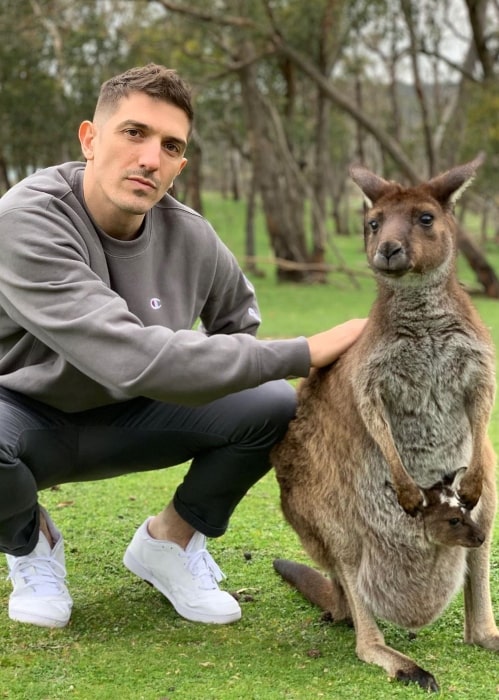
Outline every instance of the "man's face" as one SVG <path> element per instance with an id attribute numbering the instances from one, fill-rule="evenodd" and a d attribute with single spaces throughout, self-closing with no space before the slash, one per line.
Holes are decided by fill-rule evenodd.
<path id="1" fill-rule="evenodd" d="M 183 110 L 173 105 L 138 92 L 120 100 L 115 112 L 97 115 L 94 122 L 83 122 L 80 128 L 80 140 L 87 163 L 84 180 L 84 192 L 86 203 L 96 223 L 109 235 L 124 239 L 133 238 L 140 227 L 145 213 L 160 200 L 188 161 L 183 156 L 187 143 L 190 126 L 189 119 Z"/>

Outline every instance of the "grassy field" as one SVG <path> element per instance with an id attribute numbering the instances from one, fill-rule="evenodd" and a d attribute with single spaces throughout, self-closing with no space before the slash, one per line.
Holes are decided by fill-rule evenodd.
<path id="1" fill-rule="evenodd" d="M 227 575 L 226 588 L 243 594 L 243 619 L 233 626 L 199 626 L 180 619 L 158 593 L 131 575 L 121 564 L 122 555 L 134 531 L 147 515 L 161 510 L 185 471 L 186 465 L 161 472 L 133 475 L 103 482 L 65 485 L 42 494 L 42 500 L 65 535 L 69 584 L 75 603 L 72 621 L 65 630 L 47 630 L 11 623 L 6 613 L 10 582 L 0 583 L 0 697 L 12 700 L 237 700 L 281 700 L 422 698 L 423 690 L 389 681 L 381 669 L 358 662 L 354 650 L 354 634 L 349 628 L 322 623 L 319 612 L 273 574 L 272 561 L 276 556 L 307 560 L 296 538 L 280 514 L 278 490 L 272 473 L 257 484 L 239 506 L 226 536 L 211 543 L 210 549 Z M 497 698 L 499 694 L 499 657 L 462 643 L 463 613 L 460 595 L 440 619 L 413 638 L 395 626 L 383 625 L 387 641 L 435 674 L 441 686 L 440 697 L 460 700 Z M 361 276 L 355 288 L 345 275 L 332 278 L 329 285 L 305 287 L 275 284 L 271 265 L 260 265 L 266 276 L 254 279 L 263 313 L 262 336 L 283 337 L 314 333 L 350 317 L 367 315 L 375 289 L 369 277 Z M 212 199 L 207 202 L 207 215 L 236 254 L 243 254 L 241 205 Z M 360 237 L 339 240 L 343 256 L 353 269 L 366 272 Z M 499 345 L 499 303 L 476 296 L 475 301 Z M 492 562 L 492 591 L 495 608 L 499 608 L 499 558 L 496 547 Z M 490 431 L 495 447 L 499 451 L 499 424 L 496 410 Z M 258 255 L 268 256 L 264 237 L 260 232 Z M 464 264 L 459 263 L 463 281 L 474 281 Z M 491 249 L 489 256 L 499 271 L 499 254 Z M 0 574 L 8 574 L 2 559 Z"/>

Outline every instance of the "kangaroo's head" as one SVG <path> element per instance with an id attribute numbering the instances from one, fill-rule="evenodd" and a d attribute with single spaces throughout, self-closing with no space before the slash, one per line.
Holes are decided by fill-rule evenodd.
<path id="1" fill-rule="evenodd" d="M 427 489 L 422 489 L 424 496 L 424 503 L 422 511 L 423 524 L 426 538 L 430 543 L 447 546 L 478 547 L 485 541 L 485 534 L 471 518 L 471 513 L 461 503 L 457 495 L 457 484 L 466 469 L 462 469 Z"/>
<path id="2" fill-rule="evenodd" d="M 380 279 L 396 281 L 409 274 L 420 277 L 429 274 L 446 277 L 456 253 L 456 225 L 453 213 L 454 203 L 472 180 L 484 157 L 480 154 L 473 161 L 457 167 L 435 177 L 429 181 L 412 187 L 405 187 L 395 182 L 385 180 L 361 166 L 352 166 L 349 174 L 362 191 L 365 201 L 364 234 L 366 251 L 369 264 Z"/>

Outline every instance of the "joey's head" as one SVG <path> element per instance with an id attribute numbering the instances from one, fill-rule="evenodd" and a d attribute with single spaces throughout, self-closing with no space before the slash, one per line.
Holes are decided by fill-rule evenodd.
<path id="1" fill-rule="evenodd" d="M 479 547 L 485 540 L 485 534 L 477 524 L 472 520 L 470 511 L 462 505 L 457 495 L 456 484 L 462 476 L 465 470 L 460 470 L 451 476 L 427 489 L 422 489 L 424 496 L 424 502 L 422 512 L 423 525 L 426 539 L 431 543 L 446 546 Z"/>
<path id="2" fill-rule="evenodd" d="M 480 155 L 471 162 L 461 165 L 416 186 L 405 187 L 395 182 L 385 180 L 361 166 L 352 166 L 350 170 L 351 177 L 361 190 L 365 200 L 364 229 L 365 248 L 369 264 L 379 278 L 396 280 L 409 275 L 446 277 L 454 262 L 456 251 L 456 224 L 452 208 L 462 192 L 472 180 L 484 157 Z"/>

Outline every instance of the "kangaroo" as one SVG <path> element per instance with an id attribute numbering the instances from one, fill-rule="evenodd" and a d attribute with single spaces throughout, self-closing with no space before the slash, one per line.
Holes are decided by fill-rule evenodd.
<path id="1" fill-rule="evenodd" d="M 483 158 L 479 157 L 411 188 L 384 179 L 358 165 L 349 171 L 365 198 L 364 235 L 367 258 L 379 288 L 364 331 L 359 340 L 330 367 L 314 370 L 298 387 L 298 410 L 285 436 L 272 452 L 284 516 L 296 531 L 310 557 L 332 576 L 331 611 L 335 620 L 352 618 L 356 634 L 356 653 L 361 660 L 381 666 L 390 676 L 435 692 L 439 688 L 435 678 L 408 657 L 387 646 L 374 618 L 378 617 L 410 629 L 429 624 L 441 614 L 463 582 L 465 613 L 464 640 L 492 650 L 499 651 L 499 636 L 492 610 L 489 580 L 490 545 L 496 505 L 495 480 L 495 456 L 486 434 L 496 387 L 494 350 L 490 335 L 458 281 L 455 270 L 457 250 L 453 204 L 473 178 Z M 424 536 L 424 490 L 465 466 L 456 491 L 485 538 L 480 547 L 444 546 Z"/>

